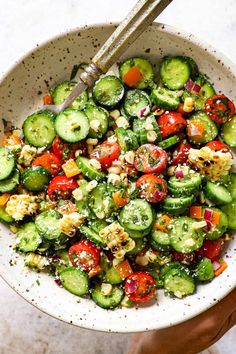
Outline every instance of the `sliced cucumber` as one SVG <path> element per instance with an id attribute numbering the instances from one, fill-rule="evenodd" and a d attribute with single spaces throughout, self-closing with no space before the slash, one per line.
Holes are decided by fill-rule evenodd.
<path id="1" fill-rule="evenodd" d="M 99 306 L 105 309 L 108 309 L 117 307 L 121 302 L 124 295 L 123 289 L 116 286 L 113 286 L 111 294 L 107 295 L 103 295 L 102 291 L 101 290 L 101 286 L 99 285 L 97 285 L 92 291 L 91 295 L 94 302 Z"/>
<path id="2" fill-rule="evenodd" d="M 147 229 L 143 230 L 142 231 L 129 229 L 125 224 L 122 224 L 122 227 L 123 225 L 125 231 L 128 233 L 131 238 L 135 240 L 138 239 L 143 238 L 148 235 L 151 231 L 152 229 L 152 225 L 150 225 Z"/>
<path id="3" fill-rule="evenodd" d="M 51 94 L 53 99 L 53 104 L 58 105 L 65 101 L 65 100 L 69 95 L 77 83 L 74 81 L 64 81 L 51 90 Z M 85 90 L 82 94 L 77 97 L 71 105 L 71 108 L 79 110 L 83 110 L 88 100 L 88 95 L 86 91 Z"/>
<path id="4" fill-rule="evenodd" d="M 165 276 L 164 283 L 164 287 L 167 291 L 169 293 L 173 295 L 178 298 L 181 298 L 185 296 L 190 295 L 194 293 L 196 288 L 193 278 L 183 270 L 179 269 L 170 269 Z"/>
<path id="5" fill-rule="evenodd" d="M 185 56 L 183 58 L 187 63 L 189 65 L 190 71 L 190 76 L 194 81 L 199 74 L 199 70 L 198 67 L 196 63 L 191 57 Z"/>
<path id="6" fill-rule="evenodd" d="M 198 263 L 195 269 L 195 275 L 197 279 L 198 280 L 202 282 L 209 281 L 213 279 L 214 277 L 214 269 L 211 260 L 207 258 L 202 258 Z"/>
<path id="7" fill-rule="evenodd" d="M 55 118 L 54 114 L 48 110 L 43 110 L 45 111 L 40 111 L 31 115 L 27 117 L 23 124 L 23 130 L 24 136 L 28 143 L 36 147 L 42 147 L 50 145 L 53 141 L 56 135 L 55 128 L 54 129 Z"/>
<path id="8" fill-rule="evenodd" d="M 38 232 L 34 222 L 29 222 L 24 224 L 19 228 L 19 229 L 16 236 L 17 237 L 17 241 L 16 246 L 19 251 L 24 252 L 33 252 L 37 249 L 41 242 L 41 237 Z"/>
<path id="9" fill-rule="evenodd" d="M 15 157 L 14 155 L 8 148 L 4 147 L 0 147 L 0 167 L 1 165 L 0 174 L 0 181 L 5 179 L 9 177 L 12 173 L 15 167 L 16 163 Z"/>
<path id="10" fill-rule="evenodd" d="M 145 89 L 152 86 L 154 78 L 154 72 L 152 64 L 146 59 L 137 57 L 133 57 L 135 58 L 131 58 L 127 59 L 120 65 L 119 70 L 121 80 L 124 82 L 124 78 L 125 76 L 132 67 L 136 67 L 141 73 L 142 75 L 141 79 L 135 84 L 131 86 L 138 89 Z"/>
<path id="11" fill-rule="evenodd" d="M 204 77 L 198 77 L 200 78 L 196 79 L 196 83 L 201 86 L 201 88 L 198 94 L 194 96 L 194 106 L 195 110 L 204 110 L 205 108 L 205 103 L 208 98 L 216 94 L 214 88 L 210 82 Z"/>
<path id="12" fill-rule="evenodd" d="M 175 92 L 172 91 L 162 87 L 155 88 L 157 89 L 152 90 L 150 97 L 153 104 L 157 106 L 158 108 L 162 108 L 168 110 L 175 110 L 178 108 L 180 101 L 179 97 L 177 96 Z"/>
<path id="13" fill-rule="evenodd" d="M 136 150 L 139 146 L 136 134 L 131 130 L 125 130 L 125 129 L 121 127 L 114 130 L 118 141 L 118 143 L 122 151 L 127 152 L 125 151 Z"/>
<path id="14" fill-rule="evenodd" d="M 89 159 L 85 157 L 81 157 L 79 156 L 76 161 L 77 164 L 80 170 L 82 171 L 83 175 L 87 177 L 91 180 L 95 180 L 100 181 L 104 179 L 105 179 L 106 175 L 102 172 L 94 168 L 90 163 L 90 159 Z"/>
<path id="15" fill-rule="evenodd" d="M 130 90 L 126 92 L 124 103 L 124 109 L 127 115 L 134 118 L 139 117 L 140 110 L 146 107 L 152 108 L 151 107 L 151 103 L 150 99 L 148 95 L 145 91 L 137 90 L 139 89 L 133 89 L 135 90 Z"/>
<path id="16" fill-rule="evenodd" d="M 133 124 L 133 130 L 134 132 L 137 136 L 141 144 L 145 144 L 149 142 L 148 139 L 148 131 L 145 127 L 145 124 L 148 118 L 149 123 L 152 124 L 153 128 L 153 130 L 157 135 L 157 137 L 153 144 L 155 144 L 161 141 L 162 139 L 161 133 L 155 117 L 153 114 L 149 114 L 147 117 L 140 119 L 141 118 L 134 119 Z"/>
<path id="17" fill-rule="evenodd" d="M 95 232 L 99 234 L 99 232 L 107 226 L 110 224 L 104 220 L 100 219 L 96 219 L 96 220 L 91 221 L 89 225 L 90 228 Z"/>
<path id="18" fill-rule="evenodd" d="M 201 178 L 200 174 L 192 170 L 187 174 L 183 176 L 185 177 L 183 178 L 176 178 L 175 176 L 171 176 L 168 182 L 168 189 L 171 193 L 173 196 L 180 197 L 184 195 L 184 196 L 188 196 L 193 194 L 200 188 L 201 184 Z"/>
<path id="19" fill-rule="evenodd" d="M 149 237 L 149 242 L 153 249 L 159 251 L 169 251 L 170 249 L 170 238 L 169 234 L 159 230 L 153 230 Z"/>
<path id="20" fill-rule="evenodd" d="M 39 233 L 44 239 L 49 240 L 56 240 L 60 238 L 61 236 L 61 232 L 59 226 L 60 215 L 57 211 L 53 210 L 49 210 L 51 211 L 46 211 L 36 216 L 35 220 L 35 224 L 37 229 Z"/>
<path id="21" fill-rule="evenodd" d="M 89 122 L 87 116 L 82 112 L 77 110 L 71 109 L 65 109 L 64 111 L 59 114 L 56 118 L 55 123 L 55 129 L 60 138 L 61 138 L 67 142 L 71 143 L 75 143 L 80 141 L 84 139 L 88 135 L 89 129 Z"/>
<path id="22" fill-rule="evenodd" d="M 112 268 L 109 268 L 106 272 L 104 276 L 104 282 L 114 285 L 120 284 L 122 281 L 122 279 L 118 271 L 117 271 L 115 267 L 110 267 Z"/>
<path id="23" fill-rule="evenodd" d="M 94 231 L 89 227 L 82 225 L 81 225 L 79 229 L 81 233 L 85 235 L 86 237 L 97 245 L 99 246 L 106 247 L 106 245 L 103 241 L 99 235 L 99 234 Z"/>
<path id="24" fill-rule="evenodd" d="M 182 263 L 175 261 L 168 263 L 162 266 L 160 270 L 160 279 L 163 280 L 168 272 L 173 269 L 178 269 L 186 271 L 188 274 L 189 272 L 189 271 L 186 265 Z"/>
<path id="25" fill-rule="evenodd" d="M 209 231 L 205 231 L 206 233 L 206 238 L 212 240 L 214 240 L 220 238 L 226 231 L 228 227 L 228 218 L 226 214 L 222 211 L 223 209 L 223 205 L 221 208 L 222 210 L 219 210 L 221 209 L 211 207 L 210 209 L 220 214 L 219 222 L 218 224 L 213 226 Z M 203 214 L 204 216 L 205 209 L 209 209 L 207 208 L 203 208 Z"/>
<path id="26" fill-rule="evenodd" d="M 86 109 L 84 111 L 89 121 L 90 128 L 89 129 L 88 137 L 93 138 L 102 138 L 105 133 L 107 132 L 108 126 L 108 121 L 109 113 L 104 109 L 100 107 L 92 105 L 86 105 Z"/>
<path id="27" fill-rule="evenodd" d="M 228 228 L 231 229 L 236 230 L 236 201 L 233 201 L 232 203 L 222 206 L 221 209 L 227 216 L 228 220 Z"/>
<path id="28" fill-rule="evenodd" d="M 109 216 L 116 208 L 114 201 L 112 197 L 112 193 L 114 190 L 113 186 L 110 185 L 105 183 L 101 183 L 103 184 L 98 184 L 91 192 L 89 196 L 89 206 L 90 208 L 96 216 L 97 218 L 102 219 Z"/>
<path id="29" fill-rule="evenodd" d="M 8 178 L 4 180 L 0 181 L 0 193 L 5 193 L 14 191 L 16 187 L 19 183 L 19 174 L 18 170 L 14 170 L 16 171 Z"/>
<path id="30" fill-rule="evenodd" d="M 46 169 L 44 167 L 38 166 L 34 166 L 27 168 L 24 172 L 22 176 L 22 182 L 26 189 L 30 191 L 37 192 L 39 192 L 45 190 L 49 182 L 50 178 L 50 172 Z"/>
<path id="31" fill-rule="evenodd" d="M 194 200 L 194 196 L 190 196 L 186 197 L 167 197 L 162 203 L 162 207 L 164 211 L 171 214 L 178 215 L 184 213 L 187 209 L 193 202 Z"/>
<path id="32" fill-rule="evenodd" d="M 203 243 L 204 237 L 204 235 L 202 229 L 195 229 L 193 226 L 195 220 L 188 217 L 180 217 L 174 220 L 173 220 L 171 229 L 170 234 L 170 243 L 172 247 L 173 247 L 175 251 L 183 253 L 188 253 L 193 251 L 201 247 Z"/>
<path id="33" fill-rule="evenodd" d="M 233 200 L 236 200 L 236 173 L 230 173 L 229 178 L 229 184 L 228 188 L 230 193 Z"/>
<path id="34" fill-rule="evenodd" d="M 236 115 L 235 115 L 227 122 L 222 125 L 222 130 L 221 135 L 224 142 L 231 147 L 234 148 L 236 147 Z"/>
<path id="35" fill-rule="evenodd" d="M 153 222 L 153 212 L 151 207 L 149 203 L 142 199 L 135 199 L 130 201 L 127 205 L 123 207 L 120 213 L 119 217 L 121 224 L 130 229 L 140 231 L 148 229 L 152 224 Z"/>
<path id="36" fill-rule="evenodd" d="M 222 205 L 227 204 L 232 202 L 232 198 L 229 191 L 223 186 L 209 181 L 208 180 L 203 190 L 206 197 L 208 199 L 217 205 Z"/>
<path id="37" fill-rule="evenodd" d="M 185 83 L 187 82 L 189 78 L 191 73 L 189 64 L 186 61 L 184 57 L 178 56 L 174 56 L 170 57 L 164 57 L 160 65 L 160 75 L 163 82 L 165 86 L 166 86 L 171 90 L 178 90 L 184 87 Z"/>
<path id="38" fill-rule="evenodd" d="M 124 95 L 124 87 L 120 79 L 115 76 L 109 75 L 108 75 L 96 81 L 92 92 L 94 100 L 99 104 L 105 107 L 112 108 L 118 104 L 122 99 Z"/>
<path id="39" fill-rule="evenodd" d="M 89 282 L 88 275 L 83 271 L 79 269 L 73 267 L 69 267 L 65 269 L 60 273 L 60 280 L 63 287 L 67 290 L 73 294 L 80 296 L 83 296 L 89 292 Z"/>
<path id="40" fill-rule="evenodd" d="M 0 221 L 2 221 L 6 223 L 10 223 L 9 224 L 14 222 L 14 219 L 7 213 L 5 209 L 6 209 L 6 206 L 0 206 Z"/>
<path id="41" fill-rule="evenodd" d="M 158 143 L 158 146 L 165 150 L 171 147 L 176 144 L 180 141 L 180 139 L 177 135 L 173 135 L 175 136 L 172 136 Z"/>
<path id="42" fill-rule="evenodd" d="M 205 144 L 215 139 L 218 134 L 218 130 L 216 124 L 209 118 L 205 112 L 201 111 L 200 111 L 193 114 L 187 123 L 187 132 L 191 125 L 191 122 L 196 122 L 197 124 L 201 124 L 204 126 L 204 130 L 201 137 L 197 136 L 191 136 L 190 135 L 189 140 L 196 144 Z"/>

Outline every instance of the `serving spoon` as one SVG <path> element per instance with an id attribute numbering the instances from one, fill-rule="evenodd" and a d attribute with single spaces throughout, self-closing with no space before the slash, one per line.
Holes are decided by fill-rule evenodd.
<path id="1" fill-rule="evenodd" d="M 139 0 L 135 6 L 103 45 L 98 52 L 93 58 L 88 66 L 85 67 L 78 80 L 77 84 L 66 99 L 59 105 L 48 105 L 44 107 L 58 114 L 66 108 L 70 106 L 75 99 L 84 91 L 93 85 L 100 75 L 106 73 L 110 67 L 114 64 L 125 51 L 154 20 L 173 0 Z"/>

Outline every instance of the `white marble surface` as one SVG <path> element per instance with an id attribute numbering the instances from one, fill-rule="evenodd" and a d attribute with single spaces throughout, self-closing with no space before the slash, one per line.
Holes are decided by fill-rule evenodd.
<path id="1" fill-rule="evenodd" d="M 41 0 L 34 1 L 29 0 L 0 0 L 0 45 L 1 49 L 0 58 L 0 73 L 4 72 L 20 57 L 34 46 L 59 33 L 88 23 L 117 21 L 121 20 L 135 2 L 135 0 Z M 0 307 L 1 311 L 0 332 L 0 354 L 39 354 L 43 353 L 50 354 L 74 353 L 83 354 L 106 354 L 110 353 L 119 354 L 125 353 L 128 336 L 97 333 L 67 325 L 44 314 L 27 303 L 17 295 L 0 279 Z M 236 32 L 236 0 L 174 0 L 159 18 L 160 21 L 180 28 L 194 34 L 208 42 L 226 54 L 232 61 L 236 62 L 236 48 L 235 44 Z M 216 346 L 218 354 L 235 354 L 236 329 L 232 329 Z M 217 351 L 212 349 L 212 353 Z"/>

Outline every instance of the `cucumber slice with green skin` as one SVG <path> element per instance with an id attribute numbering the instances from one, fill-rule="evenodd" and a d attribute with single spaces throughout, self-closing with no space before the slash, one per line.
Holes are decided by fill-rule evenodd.
<path id="1" fill-rule="evenodd" d="M 183 270 L 177 269 L 171 269 L 166 273 L 164 281 L 164 287 L 166 291 L 172 295 L 173 295 L 178 298 L 182 298 L 185 296 L 190 295 L 194 293 L 196 288 L 194 280 L 189 274 Z"/>
<path id="2" fill-rule="evenodd" d="M 50 172 L 46 169 L 44 167 L 38 166 L 34 166 L 27 168 L 24 172 L 22 176 L 22 182 L 24 186 L 27 190 L 35 192 L 39 192 L 45 190 L 49 182 L 50 178 Z"/>
<path id="3" fill-rule="evenodd" d="M 144 118 L 140 118 L 134 119 L 133 124 L 133 131 L 137 136 L 141 144 L 145 144 L 148 143 L 148 132 L 145 128 L 146 119 L 148 119 L 150 123 L 153 127 L 153 131 L 157 134 L 157 137 L 153 144 L 155 144 L 161 141 L 162 139 L 161 133 L 155 117 L 153 114 L 149 114 L 148 116 Z"/>
<path id="4" fill-rule="evenodd" d="M 206 232 L 206 238 L 212 240 L 214 240 L 220 238 L 226 231 L 228 227 L 228 218 L 226 214 L 225 214 L 223 210 L 224 206 L 222 206 L 221 209 L 210 207 L 212 208 L 203 208 L 203 216 L 206 209 L 210 209 L 219 213 L 220 214 L 219 223 L 213 227 L 208 231 L 204 231 Z M 230 205 L 229 203 L 228 205 Z"/>
<path id="5" fill-rule="evenodd" d="M 17 238 L 16 249 L 22 252 L 33 252 L 37 249 L 41 242 L 41 237 L 38 232 L 34 222 L 30 222 L 23 224 L 19 229 L 16 236 Z"/>
<path id="6" fill-rule="evenodd" d="M 82 171 L 83 175 L 91 180 L 93 180 L 100 181 L 105 179 L 106 175 L 102 172 L 94 168 L 90 163 L 90 159 L 89 159 L 85 157 L 81 157 L 79 156 L 76 161 L 77 164 L 80 170 Z"/>
<path id="7" fill-rule="evenodd" d="M 95 82 L 92 93 L 94 100 L 99 104 L 103 106 L 108 108 L 112 108 L 116 106 L 122 99 L 124 95 L 124 87 L 122 81 L 118 78 L 115 76 L 109 75 L 102 78 Z"/>
<path id="8" fill-rule="evenodd" d="M 165 277 L 168 272 L 173 269 L 178 269 L 186 271 L 188 273 L 189 271 L 186 265 L 182 263 L 175 261 L 168 263 L 161 267 L 160 272 L 160 279 L 164 280 Z"/>
<path id="9" fill-rule="evenodd" d="M 115 134 L 117 138 L 119 146 L 120 146 L 121 150 L 122 151 L 126 152 L 127 151 L 136 150 L 139 146 L 136 134 L 131 130 L 125 130 L 125 129 L 121 127 L 116 129 L 115 130 Z"/>
<path id="10" fill-rule="evenodd" d="M 110 185 L 105 183 L 104 183 L 97 185 L 91 192 L 89 196 L 89 206 L 92 211 L 96 216 L 97 218 L 102 219 L 109 216 L 116 208 L 114 201 L 112 197 L 112 194 L 114 190 L 113 186 Z"/>
<path id="11" fill-rule="evenodd" d="M 200 111 L 193 114 L 187 123 L 187 132 L 191 122 L 195 121 L 204 125 L 205 129 L 203 133 L 202 137 L 193 136 L 189 137 L 190 141 L 196 144 L 205 144 L 215 139 L 218 134 L 218 130 L 216 124 L 209 118 L 205 112 L 201 111 Z"/>
<path id="12" fill-rule="evenodd" d="M 51 211 L 46 211 L 36 216 L 35 220 L 35 224 L 38 231 L 41 236 L 45 239 L 50 241 L 59 239 L 62 235 L 59 226 L 60 215 L 57 211 L 53 210 L 49 210 Z"/>
<path id="13" fill-rule="evenodd" d="M 221 209 L 227 216 L 228 220 L 228 228 L 234 230 L 236 230 L 236 201 L 233 201 L 232 203 L 222 206 Z"/>
<path id="14" fill-rule="evenodd" d="M 176 178 L 175 176 L 171 176 L 168 182 L 168 189 L 171 193 L 173 196 L 180 197 L 184 195 L 187 196 L 192 195 L 200 188 L 201 184 L 201 178 L 200 174 L 192 170 L 182 178 Z"/>
<path id="15" fill-rule="evenodd" d="M 98 234 L 99 234 L 99 232 L 107 226 L 110 224 L 104 220 L 100 219 L 95 219 L 97 220 L 94 220 L 89 223 L 89 227 L 95 232 Z"/>
<path id="16" fill-rule="evenodd" d="M 164 57 L 160 65 L 160 75 L 163 82 L 165 86 L 166 86 L 171 90 L 178 90 L 184 87 L 189 78 L 191 73 L 189 64 L 186 61 L 184 57 L 178 56 L 174 56 L 170 57 Z"/>
<path id="17" fill-rule="evenodd" d="M 90 128 L 89 129 L 88 137 L 91 138 L 102 138 L 107 131 L 108 129 L 108 121 L 109 113 L 104 109 L 100 107 L 92 105 L 87 105 L 85 110 L 84 111 L 89 121 Z M 98 129 L 96 130 L 92 129 L 93 123 L 91 122 L 99 123 Z"/>
<path id="18" fill-rule="evenodd" d="M 7 206 L 0 206 L 0 221 L 2 221 L 9 224 L 13 223 L 15 220 L 5 211 L 6 207 Z"/>
<path id="19" fill-rule="evenodd" d="M 8 148 L 4 147 L 0 147 L 0 167 L 1 165 L 0 174 L 0 181 L 5 179 L 9 177 L 12 173 L 15 167 L 16 163 L 15 157 L 14 155 Z"/>
<path id="20" fill-rule="evenodd" d="M 208 98 L 214 95 L 215 95 L 215 91 L 212 85 L 207 81 L 202 85 L 202 86 L 197 96 L 194 97 L 194 106 L 195 110 L 204 110 L 205 108 L 205 103 Z M 197 79 L 195 83 L 200 84 Z"/>
<path id="21" fill-rule="evenodd" d="M 122 63 L 119 68 L 119 72 L 121 80 L 124 82 L 124 77 L 127 73 L 132 67 L 136 67 L 142 74 L 142 78 L 134 85 L 132 87 L 139 89 L 145 89 L 152 86 L 154 78 L 154 72 L 152 64 L 146 59 L 142 58 L 129 58 Z"/>
<path id="22" fill-rule="evenodd" d="M 100 307 L 105 309 L 109 309 L 117 307 L 121 302 L 123 298 L 124 294 L 124 293 L 123 289 L 116 286 L 114 286 L 110 295 L 103 295 L 101 291 L 101 287 L 102 286 L 98 285 L 93 289 L 92 290 L 91 295 L 94 302 Z"/>
<path id="23" fill-rule="evenodd" d="M 124 225 L 131 230 L 135 230 L 140 231 L 146 230 L 152 225 L 153 221 L 153 212 L 151 207 L 149 203 L 146 201 L 142 199 L 135 199 L 130 201 L 127 205 L 123 207 L 120 213 L 119 218 L 122 225 Z"/>
<path id="24" fill-rule="evenodd" d="M 150 97 L 153 104 L 160 108 L 168 110 L 176 110 L 178 107 L 180 102 L 180 98 L 176 95 L 176 93 L 172 91 L 162 87 L 155 88 L 157 89 L 152 90 Z"/>
<path id="25" fill-rule="evenodd" d="M 141 239 L 148 235 L 151 231 L 152 229 L 152 225 L 148 228 L 145 230 L 140 231 L 138 230 L 133 230 L 129 229 L 126 225 L 121 222 L 122 226 L 123 226 L 125 231 L 128 233 L 131 238 L 135 240 L 137 239 Z"/>
<path id="26" fill-rule="evenodd" d="M 198 281 L 203 282 L 209 281 L 213 279 L 214 277 L 214 269 L 211 260 L 207 258 L 202 258 L 198 263 L 195 269 L 195 275 Z"/>
<path id="27" fill-rule="evenodd" d="M 14 191 L 16 187 L 19 183 L 19 175 L 20 177 L 18 170 L 14 170 L 16 171 L 8 178 L 4 180 L 0 181 L 0 193 L 6 193 Z"/>
<path id="28" fill-rule="evenodd" d="M 64 81 L 51 90 L 51 94 L 53 99 L 53 104 L 58 105 L 65 101 L 65 100 L 69 95 L 77 83 L 74 81 Z M 88 100 L 88 95 L 86 91 L 85 90 L 82 94 L 77 97 L 71 105 L 70 107 L 74 109 L 81 110 L 83 110 Z"/>
<path id="29" fill-rule="evenodd" d="M 222 129 L 221 133 L 222 139 L 226 144 L 233 148 L 235 148 L 236 146 L 236 115 L 235 115 L 227 122 L 222 125 Z"/>
<path id="30" fill-rule="evenodd" d="M 131 117 L 135 118 L 139 117 L 139 113 L 142 108 L 149 107 L 151 110 L 151 103 L 150 99 L 148 95 L 145 91 L 134 89 L 135 90 L 130 90 L 126 93 L 124 101 L 124 109 L 127 115 Z"/>
<path id="31" fill-rule="evenodd" d="M 187 209 L 193 202 L 194 200 L 194 196 L 190 196 L 186 197 L 167 197 L 162 203 L 162 209 L 166 212 L 174 215 L 178 215 L 184 213 Z"/>
<path id="32" fill-rule="evenodd" d="M 65 269 L 60 273 L 60 280 L 63 287 L 74 295 L 83 296 L 89 292 L 89 282 L 88 275 L 83 271 L 79 269 L 73 267 L 69 267 Z"/>
<path id="33" fill-rule="evenodd" d="M 85 199 L 77 201 L 75 203 L 78 210 L 78 214 L 79 212 L 82 216 L 86 217 L 89 217 L 91 213 L 91 212 L 88 206 L 88 202 L 87 198 L 83 198 Z"/>
<path id="34" fill-rule="evenodd" d="M 190 71 L 190 77 L 194 80 L 196 79 L 199 74 L 199 70 L 197 65 L 195 61 L 190 57 L 186 56 L 183 57 L 183 58 L 187 63 L 189 65 Z"/>
<path id="35" fill-rule="evenodd" d="M 230 193 L 233 200 L 236 200 L 236 173 L 230 173 L 229 178 L 229 182 L 228 189 Z"/>
<path id="36" fill-rule="evenodd" d="M 204 239 L 204 235 L 202 229 L 195 229 L 193 226 L 195 220 L 188 217 L 180 217 L 173 220 L 171 229 L 170 234 L 170 243 L 174 250 L 178 252 L 185 253 L 189 253 L 194 251 L 202 246 Z"/>
<path id="37" fill-rule="evenodd" d="M 165 150 L 171 147 L 176 144 L 180 141 L 180 139 L 177 135 L 173 135 L 175 136 L 172 136 L 158 143 L 158 146 Z"/>
<path id="38" fill-rule="evenodd" d="M 134 256 L 136 255 L 144 249 L 147 243 L 147 241 L 143 238 L 139 238 L 134 240 L 135 242 L 135 247 L 130 251 L 126 253 L 129 256 Z"/>
<path id="39" fill-rule="evenodd" d="M 170 245 L 170 237 L 168 233 L 158 230 L 153 230 L 151 234 L 151 239 L 152 239 L 157 243 L 161 245 L 166 245 L 164 246 Z"/>
<path id="40" fill-rule="evenodd" d="M 68 251 L 66 250 L 60 250 L 62 251 L 57 251 L 56 254 L 58 258 L 58 259 L 55 265 L 57 274 L 59 274 L 65 269 L 69 267 L 72 267 L 72 265 L 70 261 Z"/>
<path id="41" fill-rule="evenodd" d="M 52 144 L 56 134 L 54 125 L 55 121 L 55 117 L 52 112 L 48 110 L 43 110 L 45 111 L 40 111 L 31 115 L 27 117 L 23 124 L 23 130 L 24 136 L 28 143 L 36 147 L 43 147 Z"/>
<path id="42" fill-rule="evenodd" d="M 170 236 L 167 233 L 165 236 L 165 233 L 161 231 L 157 230 L 156 231 L 149 235 L 148 239 L 149 243 L 154 250 L 164 252 L 169 251 L 171 248 L 169 243 L 167 243 L 167 239 L 166 235 Z M 161 240 L 162 243 L 159 243 L 158 240 Z M 166 241 L 166 244 L 163 243 Z"/>
<path id="43" fill-rule="evenodd" d="M 85 235 L 86 237 L 97 245 L 99 246 L 106 247 L 106 245 L 101 238 L 98 233 L 97 233 L 90 228 L 86 226 L 82 225 L 81 225 L 79 229 L 81 233 Z"/>
<path id="44" fill-rule="evenodd" d="M 80 141 L 87 137 L 89 130 L 89 122 L 87 116 L 82 112 L 77 110 L 71 109 L 65 109 L 64 111 L 59 114 L 56 118 L 55 123 L 55 128 L 56 132 L 60 138 L 69 143 L 75 143 Z"/>
<path id="45" fill-rule="evenodd" d="M 232 198 L 229 191 L 223 186 L 209 181 L 208 180 L 203 190 L 205 197 L 217 205 L 222 205 L 227 204 L 232 202 Z"/>
<path id="46" fill-rule="evenodd" d="M 104 276 L 104 282 L 107 283 L 114 285 L 120 284 L 122 282 L 122 278 L 121 278 L 119 273 L 116 269 L 115 267 L 110 267 L 112 268 L 109 268 L 106 272 Z"/>

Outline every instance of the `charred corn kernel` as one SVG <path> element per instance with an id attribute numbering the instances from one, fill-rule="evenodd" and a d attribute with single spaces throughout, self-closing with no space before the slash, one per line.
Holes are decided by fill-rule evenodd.
<path id="1" fill-rule="evenodd" d="M 116 125 L 119 127 L 123 127 L 121 128 L 127 129 L 129 127 L 129 123 L 127 119 L 125 117 L 121 116 L 120 117 L 116 119 Z"/>
<path id="2" fill-rule="evenodd" d="M 189 162 L 194 168 L 198 170 L 201 175 L 206 176 L 211 180 L 215 180 L 216 181 L 221 179 L 221 177 L 227 175 L 229 171 L 233 164 L 233 160 L 232 156 L 230 152 L 213 151 L 208 147 L 204 147 L 200 149 L 190 149 L 188 157 Z"/>
<path id="3" fill-rule="evenodd" d="M 147 134 L 147 138 L 148 142 L 154 142 L 157 138 L 157 133 L 154 131 L 148 131 Z"/>
<path id="4" fill-rule="evenodd" d="M 83 151 L 79 149 L 75 151 L 75 156 L 76 158 L 82 154 L 83 152 Z"/>
<path id="5" fill-rule="evenodd" d="M 109 174 L 114 174 L 119 175 L 121 172 L 121 168 L 118 166 L 114 166 L 113 168 L 113 166 L 107 169 L 107 170 Z"/>
<path id="6" fill-rule="evenodd" d="M 25 264 L 27 267 L 35 269 L 40 271 L 41 270 L 49 265 L 49 262 L 47 258 L 43 256 L 33 253 L 27 253 L 25 257 Z"/>
<path id="7" fill-rule="evenodd" d="M 18 159 L 18 163 L 23 165 L 26 166 L 30 166 L 30 165 L 32 161 L 36 155 L 37 154 L 37 150 L 36 148 L 29 145 L 24 145 L 22 149 L 20 155 Z"/>
<path id="8" fill-rule="evenodd" d="M 25 194 L 21 194 L 17 195 L 12 195 L 8 201 L 6 205 L 6 212 L 16 220 L 21 220 L 27 215 L 32 215 L 36 213 L 39 207 L 39 205 L 37 202 L 37 196 L 32 196 Z"/>
<path id="9" fill-rule="evenodd" d="M 99 128 L 101 124 L 99 120 L 95 119 L 90 121 L 90 125 L 91 129 L 92 129 L 96 132 L 100 131 L 99 130 Z"/>
<path id="10" fill-rule="evenodd" d="M 112 285 L 107 283 L 102 283 L 101 286 L 101 293 L 106 296 L 111 294 L 112 290 Z"/>
<path id="11" fill-rule="evenodd" d="M 207 225 L 206 221 L 201 221 L 197 222 L 193 222 L 192 227 L 195 229 L 199 229 L 205 227 Z"/>
<path id="12" fill-rule="evenodd" d="M 70 237 L 73 237 L 75 234 L 77 229 L 84 221 L 84 217 L 80 214 L 78 212 L 74 212 L 69 214 L 64 214 L 62 218 L 60 219 L 59 223 L 59 227 L 60 231 Z"/>
<path id="13" fill-rule="evenodd" d="M 110 183 L 114 185 L 119 184 L 121 181 L 120 175 L 119 177 L 117 174 L 111 173 L 109 174 L 108 175 L 108 183 Z"/>
<path id="14" fill-rule="evenodd" d="M 62 166 L 62 168 L 66 176 L 67 177 L 69 178 L 77 175 L 81 173 L 81 172 L 76 163 L 73 159 L 69 159 L 69 160 L 65 162 Z"/>
<path id="15" fill-rule="evenodd" d="M 130 164 L 133 164 L 134 163 L 135 153 L 134 151 L 127 151 L 124 156 L 125 161 Z"/>
<path id="16" fill-rule="evenodd" d="M 116 109 L 116 110 L 111 111 L 109 114 L 112 118 L 116 120 L 116 119 L 120 117 L 120 111 Z"/>
<path id="17" fill-rule="evenodd" d="M 184 103 L 183 108 L 184 112 L 189 113 L 193 111 L 194 107 L 194 101 L 192 97 L 186 97 L 184 101 Z"/>
<path id="18" fill-rule="evenodd" d="M 135 263 L 141 266 L 147 266 L 149 262 L 148 258 L 145 256 L 137 256 L 135 260 Z"/>
<path id="19" fill-rule="evenodd" d="M 72 191 L 72 196 L 73 194 L 74 199 L 78 201 L 83 199 L 83 192 L 80 188 L 76 188 L 76 189 Z"/>
<path id="20" fill-rule="evenodd" d="M 87 144 L 90 145 L 94 146 L 98 144 L 98 139 L 96 138 L 90 138 L 86 140 Z"/>
<path id="21" fill-rule="evenodd" d="M 154 252 L 150 250 L 151 251 L 147 251 L 145 255 L 145 256 L 148 260 L 151 264 L 152 263 L 156 261 L 157 257 L 157 256 Z"/>
<path id="22" fill-rule="evenodd" d="M 107 141 L 110 143 L 114 143 L 118 140 L 117 139 L 115 135 L 112 135 L 108 137 Z"/>
<path id="23" fill-rule="evenodd" d="M 101 169 L 101 165 L 99 161 L 95 159 L 90 159 L 90 165 L 96 169 L 99 170 Z"/>
<path id="24" fill-rule="evenodd" d="M 95 180 L 91 180 L 93 181 L 90 181 L 87 185 L 85 189 L 87 189 L 85 190 L 89 192 L 92 191 L 98 184 L 99 183 Z"/>

